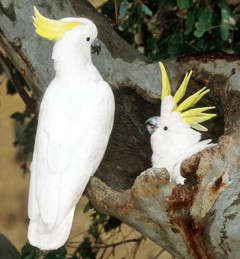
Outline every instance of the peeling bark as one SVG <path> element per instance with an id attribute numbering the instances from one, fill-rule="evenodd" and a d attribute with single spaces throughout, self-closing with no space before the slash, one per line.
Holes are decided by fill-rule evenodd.
<path id="1" fill-rule="evenodd" d="M 53 0 L 50 5 L 42 1 L 33 1 L 39 10 L 48 17 L 59 18 L 84 14 L 95 22 L 99 29 L 99 37 L 102 41 L 102 50 L 99 56 L 93 56 L 93 60 L 103 77 L 111 86 L 114 92 L 116 100 L 116 114 L 113 132 L 105 156 L 97 173 L 90 181 L 85 193 L 97 209 L 120 219 L 130 225 L 179 258 L 239 258 L 240 250 L 240 216 L 239 211 L 240 207 L 239 166 L 240 155 L 239 142 L 240 67 L 239 62 L 240 56 L 227 54 L 220 52 L 195 54 L 163 61 L 165 65 L 174 89 L 179 85 L 185 73 L 192 69 L 193 75 L 190 81 L 189 91 L 194 92 L 205 84 L 211 91 L 204 104 L 217 106 L 218 117 L 208 124 L 209 132 L 204 135 L 205 139 L 210 137 L 219 142 L 217 146 L 203 151 L 183 162 L 181 170 L 183 175 L 187 177 L 187 183 L 183 186 L 177 186 L 169 182 L 168 172 L 164 169 L 149 169 L 151 153 L 149 137 L 144 125 L 144 121 L 151 116 L 159 114 L 159 99 L 161 80 L 158 64 L 151 62 L 122 40 L 103 17 L 95 11 L 86 0 L 78 1 L 69 0 L 61 1 Z M 53 65 L 51 58 L 52 43 L 38 37 L 34 32 L 31 19 L 33 2 L 25 0 L 16 2 L 0 0 L 0 40 L 1 62 L 7 70 L 6 60 L 20 72 L 39 100 L 48 84 L 54 76 Z"/>

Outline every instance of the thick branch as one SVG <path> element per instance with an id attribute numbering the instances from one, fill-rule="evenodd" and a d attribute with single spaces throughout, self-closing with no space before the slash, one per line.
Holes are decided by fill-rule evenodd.
<path id="1" fill-rule="evenodd" d="M 4 67 L 5 72 L 17 91 L 21 98 L 24 102 L 26 106 L 33 114 L 37 114 L 37 107 L 36 100 L 32 99 L 27 92 L 24 87 L 16 76 L 16 75 L 14 72 L 14 68 L 6 57 L 4 57 L 3 53 L 0 52 L 0 58 L 1 66 Z M 3 61 L 5 63 L 2 63 Z"/>

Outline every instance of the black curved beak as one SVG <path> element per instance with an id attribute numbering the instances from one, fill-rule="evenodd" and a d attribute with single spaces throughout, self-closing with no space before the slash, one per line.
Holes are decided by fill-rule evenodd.
<path id="1" fill-rule="evenodd" d="M 93 54 L 97 53 L 98 56 L 101 50 L 101 46 L 100 41 L 96 38 L 93 42 L 91 46 L 91 54 Z"/>
<path id="2" fill-rule="evenodd" d="M 160 117 L 161 116 L 156 116 L 152 117 L 145 121 L 145 124 L 148 131 L 151 135 L 156 131 L 158 127 L 157 128 L 158 121 Z"/>

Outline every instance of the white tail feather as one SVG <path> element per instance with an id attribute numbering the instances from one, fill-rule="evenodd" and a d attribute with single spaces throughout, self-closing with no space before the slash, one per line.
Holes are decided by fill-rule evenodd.
<path id="1" fill-rule="evenodd" d="M 63 245 L 64 245 L 67 240 L 69 236 L 72 224 L 74 214 L 75 206 L 70 212 L 66 218 L 61 222 L 61 224 L 56 225 L 50 230 L 46 224 L 42 221 L 41 217 L 34 221 L 32 219 L 30 222 L 28 230 L 28 237 L 30 244 L 39 248 L 42 250 L 52 250 L 57 249 Z"/>

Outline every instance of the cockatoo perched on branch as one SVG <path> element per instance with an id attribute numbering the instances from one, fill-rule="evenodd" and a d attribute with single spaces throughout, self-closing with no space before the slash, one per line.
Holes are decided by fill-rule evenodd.
<path id="1" fill-rule="evenodd" d="M 29 198 L 29 214 L 30 222 L 28 230 L 28 237 L 31 244 L 45 250 L 57 249 L 65 243 L 70 233 L 75 207 L 83 192 L 90 178 L 96 171 L 104 155 L 112 128 L 113 124 L 115 106 L 113 94 L 108 84 L 104 81 L 92 62 L 91 57 L 91 46 L 97 35 L 97 28 L 90 20 L 83 18 L 66 18 L 59 20 L 53 20 L 43 17 L 35 7 L 34 25 L 38 34 L 47 39 L 56 41 L 53 50 L 54 67 L 56 71 L 56 76 L 47 88 L 41 104 L 33 157 L 31 168 L 31 174 Z"/>
<path id="2" fill-rule="evenodd" d="M 216 145 L 211 143 L 211 139 L 200 141 L 201 137 L 201 134 L 193 129 L 201 131 L 207 131 L 207 128 L 199 124 L 216 116 L 216 114 L 209 113 L 205 113 L 205 111 L 216 108 L 214 107 L 192 108 L 209 90 L 205 87 L 200 90 L 186 99 L 180 104 L 179 103 L 185 94 L 188 83 L 192 73 L 186 73 L 184 80 L 174 96 L 171 95 L 171 87 L 164 65 L 160 62 L 160 67 L 162 74 L 162 92 L 161 115 L 160 117 L 156 116 L 151 118 L 146 121 L 146 125 L 148 130 L 151 135 L 151 145 L 153 153 L 152 158 L 152 166 L 155 168 L 166 168 L 170 175 L 170 180 L 174 181 L 178 184 L 184 184 L 184 179 L 180 173 L 180 168 L 182 161 L 194 154 L 204 149 Z"/>

